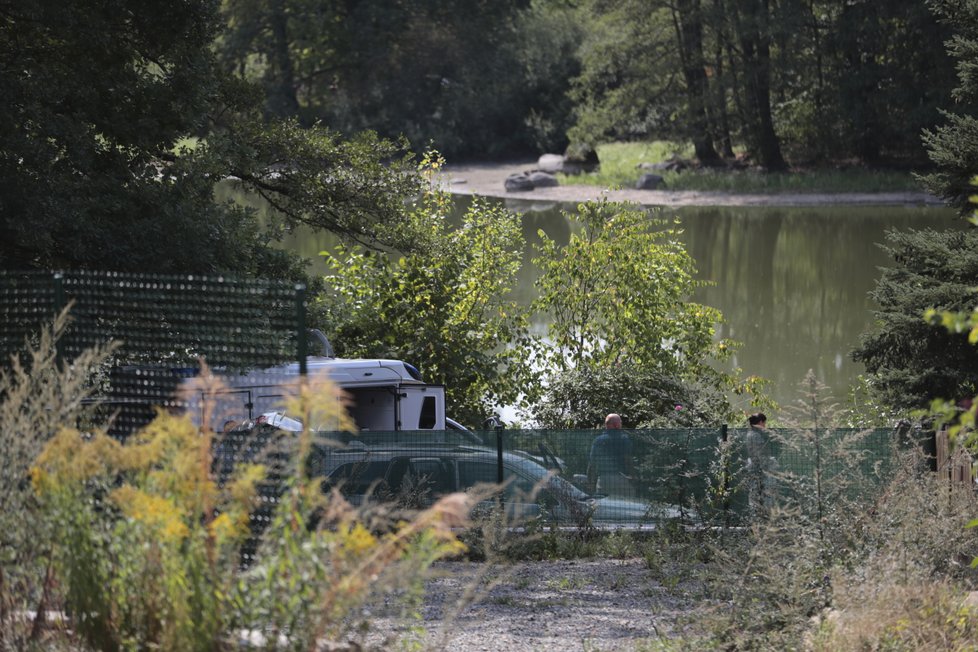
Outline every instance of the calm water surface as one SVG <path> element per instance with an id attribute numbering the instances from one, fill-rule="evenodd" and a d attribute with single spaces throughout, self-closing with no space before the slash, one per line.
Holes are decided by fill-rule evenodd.
<path id="1" fill-rule="evenodd" d="M 662 210 L 660 216 L 681 218 L 682 238 L 698 267 L 700 277 L 712 284 L 699 290 L 693 300 L 718 308 L 726 319 L 719 333 L 741 343 L 732 366 L 772 380 L 771 395 L 784 406 L 798 399 L 798 384 L 810 368 L 842 400 L 851 384 L 864 369 L 851 360 L 850 352 L 858 345 L 860 334 L 872 326 L 874 305 L 869 296 L 882 267 L 892 264 L 880 246 L 887 228 L 964 228 L 949 210 L 934 207 L 908 206 L 904 207 L 827 207 L 823 208 L 703 207 Z M 539 228 L 560 242 L 566 242 L 571 228 L 561 211 L 573 207 L 519 200 L 505 200 L 507 207 L 521 214 L 526 240 L 535 242 Z M 304 256 L 318 260 L 318 253 L 334 244 L 330 235 L 297 232 L 284 245 Z M 532 267 L 528 250 L 518 291 L 521 302 L 533 298 L 536 272 Z M 470 199 L 458 197 L 460 211 Z M 320 261 L 313 268 L 326 271 Z"/>

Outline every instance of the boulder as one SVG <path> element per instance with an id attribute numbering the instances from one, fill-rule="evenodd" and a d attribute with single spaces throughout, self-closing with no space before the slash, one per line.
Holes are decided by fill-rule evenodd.
<path id="1" fill-rule="evenodd" d="M 649 163 L 645 162 L 637 164 L 637 168 L 641 170 L 657 172 L 666 171 L 681 171 L 690 167 L 689 163 L 678 157 L 670 157 L 669 159 L 655 163 Z"/>
<path id="2" fill-rule="evenodd" d="M 509 175 L 504 182 L 504 187 L 507 192 L 524 191 L 531 191 L 534 189 L 534 185 L 528 174 L 524 172 Z"/>
<path id="3" fill-rule="evenodd" d="M 564 156 L 559 154 L 548 154 L 540 155 L 537 165 L 539 170 L 553 174 L 563 170 Z"/>
<path id="4" fill-rule="evenodd" d="M 572 143 L 566 150 L 563 163 L 563 172 L 567 174 L 576 174 L 596 171 L 600 166 L 600 162 L 596 150 L 589 145 Z"/>
<path id="5" fill-rule="evenodd" d="M 663 177 L 659 175 L 647 173 L 641 175 L 636 183 L 636 189 L 645 190 L 654 190 L 665 185 Z"/>
<path id="6" fill-rule="evenodd" d="M 559 185 L 558 181 L 554 175 L 545 171 L 539 170 L 533 170 L 528 175 L 530 180 L 534 187 L 535 188 L 550 187 L 554 187 Z"/>

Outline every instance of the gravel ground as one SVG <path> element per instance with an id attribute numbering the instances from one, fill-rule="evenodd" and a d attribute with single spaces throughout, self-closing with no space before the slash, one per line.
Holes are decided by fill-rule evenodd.
<path id="1" fill-rule="evenodd" d="M 531 191 L 506 192 L 503 181 L 511 174 L 536 169 L 536 161 L 519 161 L 509 163 L 446 165 L 438 180 L 453 194 L 476 195 L 509 199 L 576 203 L 604 198 L 648 206 L 805 206 L 828 205 L 909 205 L 917 204 L 940 205 L 941 201 L 932 195 L 912 192 L 877 193 L 852 193 L 736 194 L 716 192 L 624 189 L 609 190 L 594 186 L 570 185 L 535 189 Z"/>
<path id="2" fill-rule="evenodd" d="M 654 578 L 642 559 L 588 560 L 522 562 L 503 567 L 461 562 L 443 562 L 435 566 L 423 610 L 425 633 L 419 649 L 458 652 L 574 651 L 600 652 L 632 650 L 638 645 L 661 637 L 671 638 L 682 634 L 680 618 L 694 608 L 693 598 L 675 597 L 686 594 L 681 587 L 668 591 Z M 390 631 L 391 624 L 382 620 L 373 622 L 378 632 Z"/>

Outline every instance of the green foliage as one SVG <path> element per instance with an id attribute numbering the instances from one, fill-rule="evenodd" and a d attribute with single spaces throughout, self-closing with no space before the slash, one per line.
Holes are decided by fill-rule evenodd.
<path id="1" fill-rule="evenodd" d="M 164 413 L 124 444 L 100 434 L 83 434 L 72 428 L 61 428 L 33 461 L 29 485 L 36 494 L 40 538 L 22 542 L 13 551 L 24 565 L 51 560 L 40 608 L 62 610 L 69 620 L 67 629 L 46 634 L 56 642 L 58 632 L 78 649 L 117 650 L 208 650 L 232 648 L 241 636 L 257 641 L 266 650 L 306 650 L 329 641 L 366 633 L 370 625 L 355 618 L 365 606 L 402 605 L 401 617 L 415 614 L 427 568 L 436 560 L 463 550 L 451 529 L 465 527 L 472 502 L 478 499 L 458 494 L 443 498 L 430 508 L 410 515 L 367 516 L 346 503 L 338 494 L 327 497 L 302 471 L 312 446 L 312 434 L 289 435 L 282 450 L 290 453 L 277 470 L 285 486 L 255 565 L 245 570 L 240 564 L 240 545 L 251 533 L 248 514 L 256 507 L 258 486 L 267 473 L 264 467 L 241 462 L 220 486 L 213 474 L 213 433 L 197 429 L 187 417 Z M 339 390 L 327 380 L 300 383 L 286 408 L 307 423 L 319 416 L 344 429 L 351 424 L 338 400 Z M 214 392 L 221 388 L 206 374 L 198 380 Z M 37 547 L 46 554 L 39 557 L 25 555 Z M 35 623 L 43 633 L 42 614 Z"/>
<path id="2" fill-rule="evenodd" d="M 699 423 L 730 412 L 718 389 L 733 387 L 733 378 L 715 370 L 710 363 L 728 357 L 731 343 L 714 339 L 714 326 L 723 319 L 717 310 L 687 301 L 696 286 L 694 262 L 676 238 L 678 232 L 643 211 L 620 204 L 592 203 L 580 205 L 578 215 L 566 215 L 574 230 L 564 247 L 542 233 L 534 263 L 542 270 L 534 309 L 551 317 L 546 339 L 536 342 L 538 363 L 549 376 L 545 399 L 536 407 L 536 417 L 555 427 L 592 426 L 613 408 L 629 415 L 630 423 Z"/>
<path id="3" fill-rule="evenodd" d="M 978 376 L 975 372 L 978 353 L 964 333 L 960 322 L 945 316 L 946 329 L 936 315 L 969 311 L 974 308 L 974 288 L 978 283 L 978 260 L 973 251 L 978 238 L 972 228 L 964 232 L 923 231 L 888 235 L 889 251 L 899 266 L 885 271 L 873 295 L 880 307 L 876 331 L 864 336 L 853 357 L 865 363 L 886 404 L 897 409 L 924 408 L 933 400 L 959 401 L 974 396 L 978 389 Z M 978 122 L 970 114 L 947 114 L 945 125 L 925 133 L 925 142 L 938 171 L 922 179 L 929 190 L 946 199 L 962 215 L 972 214 L 973 178 L 978 161 Z M 974 73 L 978 45 L 971 28 L 978 23 L 978 10 L 973 3 L 953 0 L 935 0 L 929 4 L 938 16 L 955 31 L 953 37 L 946 42 L 949 54 L 956 59 L 959 84 L 954 93 L 965 109 L 978 101 L 978 87 Z M 920 318 L 929 310 L 927 320 Z"/>
<path id="4" fill-rule="evenodd" d="M 81 637 L 94 649 L 111 650 L 159 646 L 163 649 L 201 650 L 216 647 L 224 634 L 222 620 L 237 566 L 238 545 L 247 533 L 248 515 L 260 471 L 244 467 L 235 485 L 224 496 L 210 477 L 210 437 L 201 436 L 189 420 L 163 414 L 125 447 L 102 434 L 87 438 L 72 429 L 62 429 L 39 456 L 32 470 L 32 482 L 42 502 L 42 517 L 55 526 L 52 541 L 57 568 L 66 590 L 65 601 Z"/>
<path id="5" fill-rule="evenodd" d="M 443 191 L 431 190 L 424 195 L 411 215 L 419 232 L 427 233 L 428 242 L 424 251 L 397 257 L 346 247 L 324 255 L 333 272 L 326 280 L 331 292 L 321 299 L 322 321 L 340 355 L 347 357 L 390 357 L 406 360 L 421 370 L 427 382 L 446 385 L 450 415 L 470 425 L 480 425 L 495 405 L 514 404 L 529 373 L 522 350 L 526 343 L 527 316 L 512 296 L 521 264 L 522 236 L 518 217 L 494 203 L 476 201 L 469 207 L 459 228 L 451 228 L 446 222 L 450 199 Z"/>
<path id="6" fill-rule="evenodd" d="M 751 160 L 769 170 L 782 169 L 781 149 L 802 163 L 845 160 L 856 157 L 869 164 L 923 160 L 918 134 L 939 121 L 939 109 L 948 105 L 954 80 L 942 45 L 950 35 L 921 2 L 905 0 L 885 4 L 814 2 L 807 3 L 717 2 L 682 0 L 674 2 L 583 2 L 582 17 L 590 27 L 579 52 L 581 71 L 573 86 L 577 121 L 570 133 L 574 141 L 682 139 L 692 141 L 703 164 L 715 166 L 717 153 L 728 159 L 743 149 Z"/>
<path id="7" fill-rule="evenodd" d="M 800 398 L 787 409 L 786 422 L 793 426 L 776 432 L 781 458 L 786 461 L 773 473 L 781 504 L 797 508 L 809 521 L 813 534 L 830 546 L 844 546 L 862 514 L 870 508 L 890 469 L 879 461 L 872 465 L 867 464 L 869 430 L 845 430 L 838 427 L 839 410 L 826 388 L 810 370 L 800 385 Z"/>
<path id="8" fill-rule="evenodd" d="M 557 373 L 549 379 L 545 395 L 535 407 L 533 417 L 540 427 L 556 429 L 573 429 L 590 428 L 602 423 L 612 406 L 630 427 L 641 428 L 695 426 L 713 426 L 731 418 L 731 409 L 725 394 L 716 388 L 690 381 L 685 382 L 645 367 L 626 362 L 612 367 L 583 366 Z"/>
<path id="9" fill-rule="evenodd" d="M 845 401 L 840 405 L 839 416 L 839 425 L 843 427 L 856 428 L 865 428 L 888 427 L 910 416 L 910 411 L 906 408 L 895 408 L 886 406 L 881 403 L 874 389 L 871 378 L 863 374 L 859 374 L 848 389 Z"/>
<path id="10" fill-rule="evenodd" d="M 930 307 L 939 311 L 960 311 L 973 308 L 974 286 L 978 277 L 978 234 L 974 230 L 937 232 L 932 230 L 888 233 L 886 249 L 897 265 L 884 270 L 872 295 L 879 307 L 875 314 L 877 326 L 873 332 L 864 335 L 853 357 L 864 363 L 884 404 L 893 409 L 902 411 L 925 407 L 935 398 L 962 399 L 978 393 L 978 350 L 969 344 L 967 334 L 950 332 L 941 325 L 925 321 L 923 315 Z"/>
<path id="11" fill-rule="evenodd" d="M 924 141 L 931 159 L 938 170 L 922 179 L 933 193 L 945 199 L 962 214 L 970 214 L 973 208 L 969 198 L 973 192 L 972 178 L 978 168 L 978 123 L 974 116 L 974 108 L 978 99 L 978 79 L 975 74 L 978 57 L 978 40 L 974 35 L 974 28 L 978 21 L 978 8 L 973 3 L 957 0 L 932 0 L 928 4 L 939 18 L 954 32 L 945 42 L 949 55 L 956 61 L 957 81 L 954 96 L 959 104 L 958 113 L 944 113 L 947 123 L 924 133 Z"/>
<path id="12" fill-rule="evenodd" d="M 651 7 L 647 3 L 632 1 L 611 4 L 596 2 L 584 3 L 582 18 L 589 26 L 580 50 L 581 72 L 574 80 L 572 94 L 576 107 L 576 123 L 569 133 L 571 141 L 595 144 L 610 140 L 639 140 L 651 137 L 658 139 L 684 136 L 681 125 L 673 122 L 673 116 L 682 106 L 680 91 L 673 86 L 679 63 L 671 38 L 672 33 L 670 13 L 663 5 Z"/>
<path id="13" fill-rule="evenodd" d="M 576 69 L 573 53 L 582 25 L 571 20 L 572 10 L 558 3 L 519 1 L 454 0 L 436 3 L 413 1 L 396 3 L 287 0 L 271 3 L 237 0 L 222 5 L 228 29 L 217 44 L 225 68 L 262 83 L 266 93 L 265 110 L 278 117 L 297 117 L 307 126 L 320 120 L 347 134 L 369 129 L 389 137 L 406 136 L 418 149 L 430 143 L 452 156 L 512 154 L 538 144 L 555 145 L 563 140 L 570 108 L 563 94 Z"/>
<path id="14" fill-rule="evenodd" d="M 812 43 L 814 55 L 822 55 L 826 83 L 821 86 L 813 79 L 799 81 L 812 91 L 808 104 L 823 115 L 812 115 L 814 124 L 827 113 L 832 117 L 823 123 L 817 135 L 831 143 L 832 149 L 850 152 L 868 164 L 889 160 L 924 161 L 924 152 L 919 137 L 922 129 L 932 127 L 940 120 L 939 110 L 950 105 L 954 82 L 953 67 L 943 44 L 951 37 L 950 30 L 935 17 L 928 4 L 912 0 L 898 0 L 876 5 L 857 3 L 819 7 L 826 23 L 824 32 L 812 34 L 821 41 Z M 810 24 L 799 27 L 807 34 L 813 29 Z"/>
<path id="15" fill-rule="evenodd" d="M 322 127 L 303 132 L 289 122 L 265 125 L 255 111 L 258 96 L 247 86 L 228 78 L 217 69 L 211 45 L 219 26 L 216 2 L 201 0 L 186 3 L 148 2 L 135 11 L 121 3 L 22 3 L 9 7 L 0 26 L 0 56 L 7 71 L 0 106 L 0 195 L 0 257 L 7 269 L 61 268 L 172 273 L 235 273 L 299 279 L 302 266 L 269 245 L 283 233 L 279 228 L 262 229 L 253 213 L 236 206 L 215 203 L 214 182 L 232 175 L 267 197 L 294 222 L 301 221 L 351 237 L 400 246 L 411 240 L 403 222 L 402 199 L 415 194 L 421 181 L 401 163 L 402 149 L 367 135 L 345 143 Z M 200 138 L 193 150 L 176 147 L 191 138 Z"/>
<path id="16" fill-rule="evenodd" d="M 606 202 L 581 204 L 577 215 L 565 215 L 575 230 L 563 248 L 543 233 L 534 263 L 542 270 L 535 309 L 551 316 L 548 334 L 551 343 L 541 343 L 541 356 L 552 369 L 567 369 L 587 364 L 603 368 L 626 362 L 682 377 L 689 377 L 708 372 L 708 360 L 723 358 L 729 343 L 713 341 L 714 325 L 722 319 L 717 310 L 686 301 L 700 282 L 695 280 L 694 262 L 676 238 L 677 232 L 640 209 Z"/>
<path id="17" fill-rule="evenodd" d="M 763 173 L 749 169 L 692 169 L 656 172 L 664 178 L 665 188 L 671 190 L 723 191 L 734 193 L 887 192 L 918 192 L 922 190 L 919 180 L 908 171 L 872 169 L 862 166 L 838 166 L 795 170 L 789 173 Z M 566 183 L 615 188 L 631 188 L 640 174 L 638 164 L 660 162 L 676 156 L 688 161 L 692 155 L 689 145 L 664 141 L 606 143 L 598 146 L 597 150 L 601 164 L 600 169 L 594 172 L 563 176 Z"/>
<path id="18" fill-rule="evenodd" d="M 418 247 L 424 236 L 404 207 L 405 202 L 421 193 L 426 186 L 404 142 L 384 141 L 369 131 L 344 139 L 336 132 L 318 125 L 302 129 L 294 119 L 265 124 L 250 114 L 235 118 L 187 157 L 190 169 L 201 168 L 215 176 L 236 178 L 246 189 L 265 199 L 281 215 L 282 223 L 269 225 L 266 236 L 277 239 L 299 224 L 334 233 L 346 241 L 378 248 L 382 246 L 404 250 Z"/>
<path id="19" fill-rule="evenodd" d="M 978 396 L 955 400 L 951 400 L 941 397 L 934 399 L 927 410 L 917 412 L 933 422 L 932 427 L 938 430 L 946 430 L 952 446 L 961 446 L 973 452 L 978 446 Z M 930 324 L 939 325 L 950 333 L 958 335 L 966 334 L 968 343 L 972 346 L 978 345 L 978 308 L 974 308 L 971 313 L 963 312 L 941 311 L 930 309 L 926 311 L 925 318 Z"/>
<path id="20" fill-rule="evenodd" d="M 729 608 L 710 619 L 717 640 L 731 649 L 791 649 L 798 646 L 811 624 L 811 617 L 832 604 L 833 590 L 830 578 L 834 570 L 848 569 L 861 560 L 874 554 L 866 536 L 874 509 L 900 485 L 891 479 L 892 467 L 868 466 L 864 461 L 868 432 L 836 431 L 838 410 L 824 387 L 810 371 L 799 386 L 799 398 L 782 420 L 790 427 L 764 432 L 774 445 L 763 452 L 773 457 L 763 470 L 765 494 L 754 508 L 753 518 L 743 538 L 727 533 L 706 575 L 712 597 L 729 601 Z M 748 482 L 753 474 L 749 468 L 735 481 Z"/>

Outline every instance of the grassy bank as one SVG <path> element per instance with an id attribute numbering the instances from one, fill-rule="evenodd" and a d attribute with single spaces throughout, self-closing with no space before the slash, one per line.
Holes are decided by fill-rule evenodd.
<path id="1" fill-rule="evenodd" d="M 872 169 L 853 166 L 798 170 L 783 173 L 763 173 L 751 170 L 692 170 L 655 172 L 665 178 L 665 188 L 672 190 L 718 191 L 732 193 L 837 193 L 918 192 L 923 191 L 910 172 Z M 638 164 L 662 162 L 673 155 L 688 161 L 693 158 L 692 146 L 662 141 L 648 143 L 611 143 L 597 146 L 601 169 L 594 173 L 564 176 L 560 183 L 628 188 L 633 187 L 641 173 Z"/>

